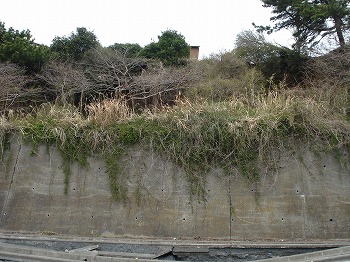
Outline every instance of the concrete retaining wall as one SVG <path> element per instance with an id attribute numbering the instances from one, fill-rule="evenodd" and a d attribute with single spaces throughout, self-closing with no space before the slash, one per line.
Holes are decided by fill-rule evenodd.
<path id="1" fill-rule="evenodd" d="M 10 150 L 6 152 L 0 165 L 0 230 L 5 231 L 18 231 L 67 234 L 82 236 L 133 236 L 191 238 L 272 239 L 294 240 L 299 239 L 341 239 L 350 238 L 350 177 L 348 163 L 341 163 L 330 155 L 317 157 L 307 150 L 299 160 L 288 154 L 280 161 L 278 173 L 263 175 L 259 183 L 254 184 L 237 175 L 225 176 L 221 169 L 213 170 L 206 177 L 207 202 L 191 201 L 186 176 L 182 170 L 163 157 L 153 152 L 138 148 L 131 149 L 120 159 L 121 173 L 128 188 L 128 199 L 126 203 L 117 202 L 111 199 L 108 180 L 102 159 L 89 158 L 89 168 L 83 168 L 73 164 L 68 193 L 64 195 L 64 178 L 61 159 L 55 147 L 40 146 L 37 156 L 30 156 L 31 147 L 16 141 L 12 141 Z"/>

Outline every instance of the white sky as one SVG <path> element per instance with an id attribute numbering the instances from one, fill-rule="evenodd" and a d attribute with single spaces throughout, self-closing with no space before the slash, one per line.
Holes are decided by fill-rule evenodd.
<path id="1" fill-rule="evenodd" d="M 89 30 L 93 31 L 102 45 L 107 46 L 116 43 L 138 43 L 142 46 L 150 43 L 152 39 L 156 41 L 161 32 L 171 28 L 184 36 L 188 44 L 200 46 L 200 57 L 207 56 L 212 53 L 216 53 L 223 50 L 233 50 L 236 35 L 243 30 L 253 29 L 252 22 L 263 25 L 268 25 L 271 14 L 271 9 L 263 8 L 261 0 L 119 0 L 2 0 L 0 10 L 0 21 L 4 22 L 6 28 L 12 27 L 19 30 L 29 29 L 37 43 L 49 45 L 55 36 L 67 36 L 78 27 L 85 27 Z M 292 41 L 289 32 L 274 33 L 267 38 L 281 45 L 287 45 Z"/>

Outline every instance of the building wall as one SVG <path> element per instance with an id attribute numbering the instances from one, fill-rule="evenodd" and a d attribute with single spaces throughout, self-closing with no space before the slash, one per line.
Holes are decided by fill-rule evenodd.
<path id="1" fill-rule="evenodd" d="M 198 60 L 199 56 L 199 46 L 191 46 L 190 53 L 190 59 Z"/>
<path id="2" fill-rule="evenodd" d="M 190 194 L 186 175 L 182 169 L 176 166 L 168 159 L 153 152 L 137 147 L 130 149 L 118 163 L 121 171 L 118 175 L 128 189 L 126 202 L 112 200 L 103 160 L 90 157 L 88 169 L 73 165 L 70 180 L 68 194 L 64 195 L 64 177 L 61 160 L 58 151 L 53 147 L 40 146 L 37 156 L 31 156 L 31 146 L 13 141 L 10 151 L 6 151 L 0 167 L 0 205 L 1 211 L 0 231 L 16 231 L 66 234 L 78 236 L 139 237 L 213 238 L 287 240 L 304 239 L 311 240 L 344 239 L 350 237 L 350 178 L 347 163 L 340 164 L 333 155 L 317 156 L 308 151 L 304 152 L 302 161 L 288 154 L 279 162 L 277 173 L 263 174 L 259 183 L 252 183 L 236 174 L 226 175 L 218 168 L 205 175 L 205 202 Z"/>

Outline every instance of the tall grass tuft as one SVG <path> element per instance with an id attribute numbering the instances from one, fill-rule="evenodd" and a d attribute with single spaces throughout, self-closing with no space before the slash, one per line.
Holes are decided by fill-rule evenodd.
<path id="1" fill-rule="evenodd" d="M 115 98 L 113 99 L 106 99 L 102 101 L 91 104 L 87 106 L 88 120 L 93 123 L 102 126 L 106 126 L 114 122 L 127 119 L 134 115 L 131 109 L 128 105 L 126 100 L 123 98 Z"/>

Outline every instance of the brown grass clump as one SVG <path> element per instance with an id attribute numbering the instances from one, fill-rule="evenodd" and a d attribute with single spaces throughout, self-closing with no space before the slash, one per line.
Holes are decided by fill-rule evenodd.
<path id="1" fill-rule="evenodd" d="M 123 98 L 116 98 L 112 99 L 107 99 L 87 105 L 88 118 L 88 122 L 89 121 L 94 124 L 102 126 L 106 126 L 117 121 L 124 120 L 129 118 L 135 114 L 133 112 L 128 105 L 127 101 Z"/>

